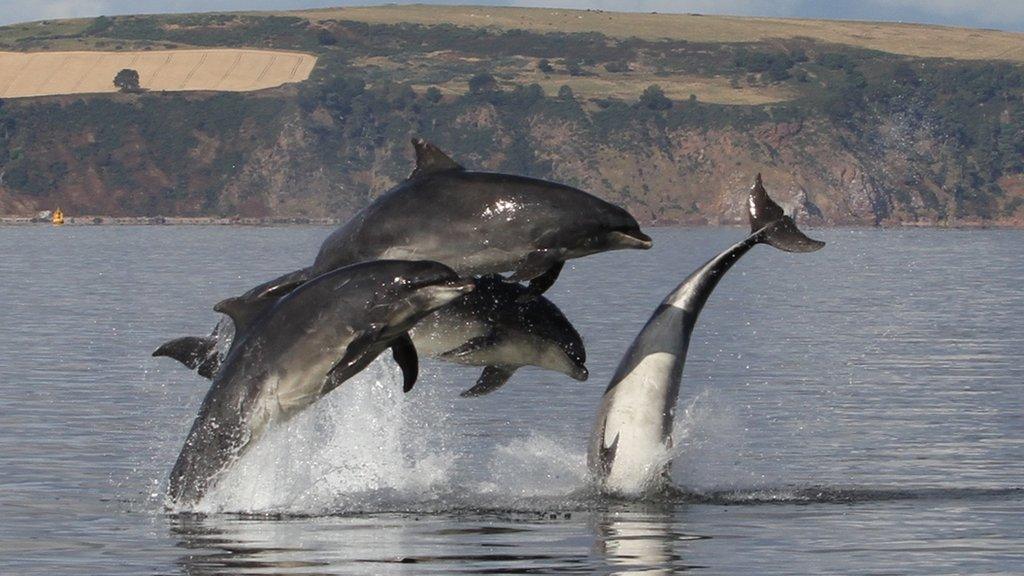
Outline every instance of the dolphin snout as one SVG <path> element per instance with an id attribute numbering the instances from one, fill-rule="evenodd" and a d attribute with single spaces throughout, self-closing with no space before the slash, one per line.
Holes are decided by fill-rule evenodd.
<path id="1" fill-rule="evenodd" d="M 639 230 L 632 230 L 627 232 L 619 231 L 613 231 L 610 235 L 611 244 L 619 248 L 634 249 L 650 249 L 653 243 L 652 239 L 647 235 Z"/>
<path id="2" fill-rule="evenodd" d="M 574 379 L 578 381 L 586 381 L 589 376 L 589 372 L 585 365 L 577 365 L 569 375 Z"/>
<path id="3" fill-rule="evenodd" d="M 476 289 L 476 281 L 472 278 L 458 278 L 456 279 L 447 281 L 444 285 L 462 294 L 466 294 Z"/>

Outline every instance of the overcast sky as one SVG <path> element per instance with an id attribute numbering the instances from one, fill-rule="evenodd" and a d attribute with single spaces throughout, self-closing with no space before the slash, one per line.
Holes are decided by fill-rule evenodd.
<path id="1" fill-rule="evenodd" d="M 580 8 L 594 8 L 623 11 L 693 12 L 715 14 L 896 21 L 930 23 L 958 26 L 1024 31 L 1024 0 L 462 0 L 418 0 L 419 3 L 450 4 L 481 4 L 505 6 L 538 6 Z M 0 24 L 46 19 L 137 13 L 151 13 L 304 8 L 331 6 L 378 4 L 390 3 L 371 0 L 0 0 Z"/>

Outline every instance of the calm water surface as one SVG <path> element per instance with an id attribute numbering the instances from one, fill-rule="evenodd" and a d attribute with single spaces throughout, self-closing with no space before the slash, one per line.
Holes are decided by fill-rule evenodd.
<path id="1" fill-rule="evenodd" d="M 625 502 L 596 498 L 585 491 L 585 444 L 598 402 L 620 356 L 661 298 L 695 267 L 744 235 L 740 229 L 655 230 L 656 247 L 648 252 L 617 252 L 574 261 L 550 293 L 582 333 L 588 345 L 591 379 L 583 384 L 540 370 L 523 370 L 502 390 L 484 399 L 460 400 L 457 393 L 473 384 L 477 371 L 425 361 L 419 384 L 403 397 L 397 368 L 383 360 L 308 411 L 267 436 L 204 502 L 205 516 L 168 514 L 163 509 L 166 477 L 208 384 L 172 361 L 149 357 L 170 336 L 207 333 L 216 320 L 211 305 L 270 277 L 310 263 L 327 228 L 132 227 L 52 228 L 0 227 L 0 574 L 111 574 L 670 573 L 688 570 L 709 574 L 1024 574 L 1024 267 L 1022 231 L 830 230 L 816 233 L 830 244 L 818 253 L 793 255 L 759 246 L 724 279 L 701 319 L 687 365 L 676 428 L 675 481 L 698 497 Z"/>

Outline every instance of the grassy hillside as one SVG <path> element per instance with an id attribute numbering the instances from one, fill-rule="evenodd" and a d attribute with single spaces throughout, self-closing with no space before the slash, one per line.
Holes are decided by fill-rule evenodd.
<path id="1" fill-rule="evenodd" d="M 718 16 L 694 14 L 622 13 L 597 10 L 580 10 L 467 6 L 390 5 L 386 6 L 320 9 L 284 13 L 318 21 L 345 20 L 377 24 L 412 23 L 429 26 L 450 25 L 473 28 L 488 27 L 500 30 L 524 30 L 541 33 L 595 33 L 616 39 L 637 38 L 651 41 L 682 40 L 693 42 L 726 43 L 803 39 L 912 56 L 978 60 L 997 59 L 1024 62 L 1024 37 L 1017 33 L 913 24 Z"/>
<path id="2" fill-rule="evenodd" d="M 651 222 L 726 223 L 740 220 L 739 193 L 758 170 L 793 211 L 823 223 L 1024 224 L 1024 59 L 1024 34 L 907 25 L 550 10 L 411 6 L 266 13 L 123 17 L 36 23 L 0 28 L 0 51 L 47 52 L 72 49 L 146 53 L 203 48 L 244 48 L 309 53 L 318 59 L 309 81 L 251 93 L 186 92 L 8 99 L 0 109 L 0 214 L 60 205 L 76 214 L 141 215 L 346 216 L 404 177 L 410 169 L 409 135 L 418 134 L 437 141 L 467 166 L 524 173 L 569 182 L 627 206 L 641 218 Z"/>

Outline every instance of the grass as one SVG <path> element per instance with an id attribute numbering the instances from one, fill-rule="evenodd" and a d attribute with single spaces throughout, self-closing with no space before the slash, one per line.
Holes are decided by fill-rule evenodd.
<path id="1" fill-rule="evenodd" d="M 595 32 L 618 38 L 635 37 L 650 40 L 669 39 L 699 42 L 748 42 L 801 37 L 904 55 L 969 60 L 1001 60 L 1024 62 L 1024 34 L 998 31 L 895 23 L 712 16 L 685 14 L 649 14 L 538 8 L 522 8 L 463 6 L 390 5 L 386 6 L 305 10 L 284 13 L 314 20 L 338 19 L 380 24 L 404 22 L 428 25 L 447 24 L 470 27 L 492 27 L 505 30 L 520 29 L 541 32 Z"/>

